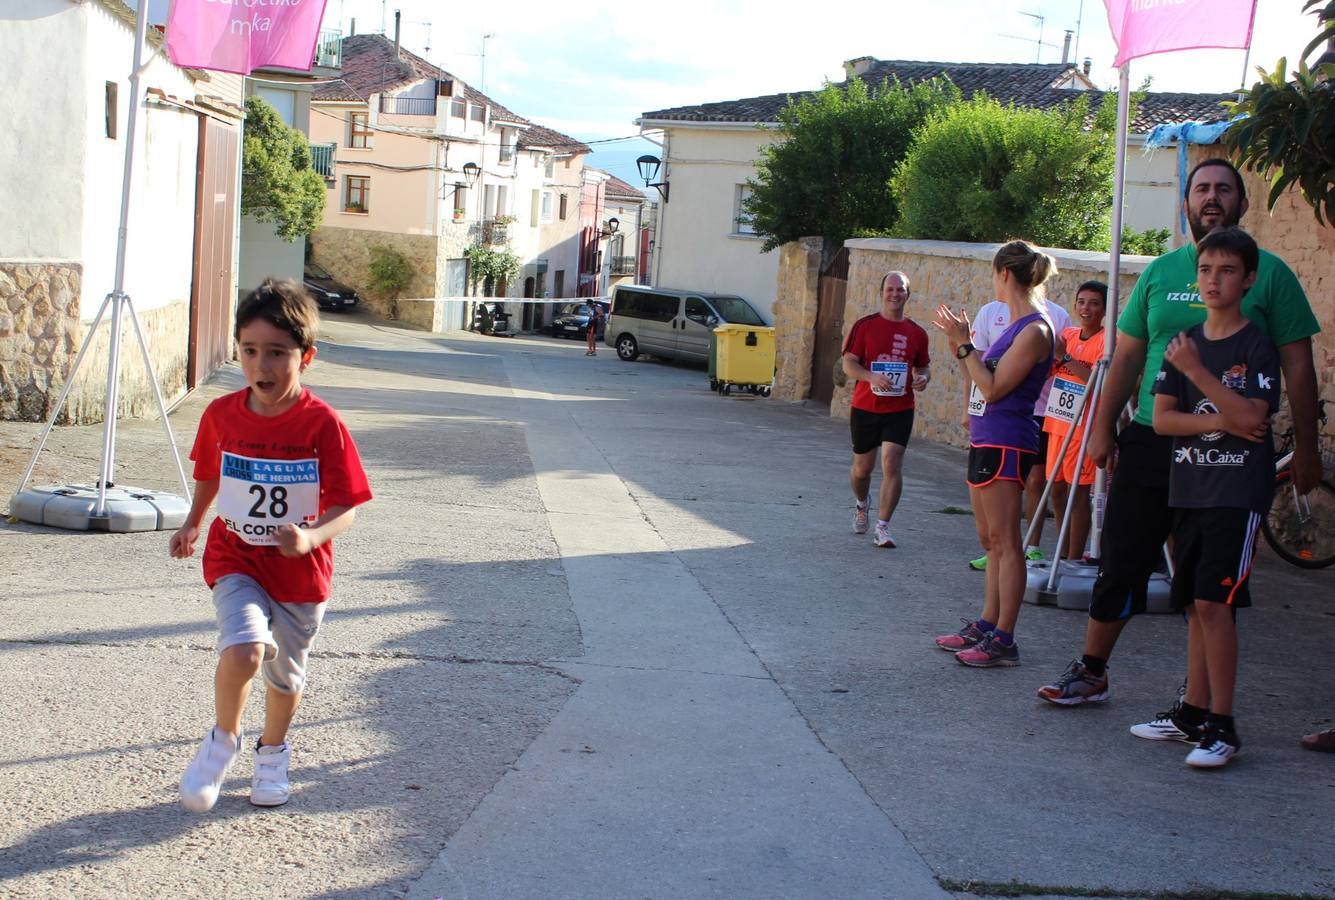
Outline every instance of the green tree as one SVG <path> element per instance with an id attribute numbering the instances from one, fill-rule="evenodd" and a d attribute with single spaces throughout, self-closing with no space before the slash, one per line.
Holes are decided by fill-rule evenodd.
<path id="1" fill-rule="evenodd" d="M 1243 166 L 1270 180 L 1267 207 L 1272 210 L 1281 195 L 1294 184 L 1312 207 L 1319 224 L 1335 224 L 1335 63 L 1329 62 L 1309 68 L 1305 59 L 1325 42 L 1335 40 L 1335 0 L 1307 0 L 1303 8 L 1319 18 L 1318 34 L 1305 48 L 1290 82 L 1287 76 L 1287 58 L 1281 58 L 1272 73 L 1258 67 L 1260 78 L 1238 102 L 1228 104 L 1234 113 L 1248 116 L 1226 131 L 1223 139 Z"/>
<path id="2" fill-rule="evenodd" d="M 285 124 L 274 108 L 259 97 L 253 96 L 246 99 L 245 137 L 243 150 L 241 211 L 263 222 L 273 224 L 278 235 L 290 242 L 315 230 L 321 222 L 326 200 L 326 189 L 322 177 L 312 169 L 310 143 L 303 134 Z"/>
<path id="3" fill-rule="evenodd" d="M 955 105 L 920 129 L 909 152 L 890 182 L 901 215 L 893 231 L 898 237 L 991 243 L 1019 236 L 1043 245 L 1076 249 L 1105 250 L 1110 246 L 1110 216 L 1115 159 L 1116 97 L 1110 93 L 1091 120 L 1087 96 L 1056 109 L 1042 110 L 1004 106 L 983 95 Z"/>
<path id="4" fill-rule="evenodd" d="M 860 79 L 853 79 L 845 86 L 829 84 L 815 94 L 793 101 L 779 113 L 779 141 L 762 149 L 755 176 L 748 183 L 751 193 L 743 208 L 757 234 L 765 237 L 764 252 L 803 236 L 823 236 L 827 248 L 838 247 L 855 232 L 885 232 L 896 220 L 895 200 L 888 186 L 889 177 L 908 150 L 915 128 L 959 99 L 959 91 L 946 79 L 935 79 L 904 88 L 897 80 L 870 88 Z"/>

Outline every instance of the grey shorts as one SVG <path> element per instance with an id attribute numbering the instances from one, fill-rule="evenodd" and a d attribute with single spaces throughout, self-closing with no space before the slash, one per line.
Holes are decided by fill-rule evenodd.
<path id="1" fill-rule="evenodd" d="M 266 645 L 262 669 L 266 682 L 276 690 L 290 694 L 300 693 L 305 685 L 307 659 L 324 614 L 325 603 L 286 604 L 274 601 L 256 581 L 247 575 L 233 574 L 219 578 L 212 590 L 219 631 L 217 652 L 242 644 L 257 643 Z"/>

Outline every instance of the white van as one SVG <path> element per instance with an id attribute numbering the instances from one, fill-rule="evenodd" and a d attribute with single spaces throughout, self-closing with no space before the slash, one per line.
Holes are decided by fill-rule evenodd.
<path id="1" fill-rule="evenodd" d="M 611 312 L 605 329 L 605 342 L 614 348 L 621 360 L 634 361 L 642 352 L 665 358 L 673 358 L 702 363 L 708 363 L 710 332 L 721 323 L 763 326 L 767 324 L 746 300 L 738 296 L 654 288 L 640 285 L 620 285 L 614 289 Z"/>

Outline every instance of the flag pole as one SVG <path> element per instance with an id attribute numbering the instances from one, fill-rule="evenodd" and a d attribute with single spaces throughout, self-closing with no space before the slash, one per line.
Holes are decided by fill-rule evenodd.
<path id="1" fill-rule="evenodd" d="M 1116 337 L 1116 324 L 1119 310 L 1120 288 L 1120 265 L 1129 107 L 1129 63 L 1124 63 L 1119 69 L 1119 77 L 1112 224 L 1108 285 L 1107 320 L 1110 324 L 1104 347 L 1104 362 L 1105 372 L 1110 369 Z M 1091 547 L 1100 548 L 1108 476 L 1105 466 L 1097 470 L 1094 488 L 1094 506 L 1091 530 Z"/>
<path id="2" fill-rule="evenodd" d="M 126 262 L 134 156 L 137 141 L 139 112 L 144 96 L 141 81 L 147 65 L 144 60 L 148 25 L 148 0 L 139 0 L 136 11 L 135 38 L 132 70 L 129 77 L 130 91 L 113 289 L 106 297 L 89 329 L 31 461 L 11 502 L 11 516 L 34 523 L 86 530 L 93 526 L 113 531 L 163 530 L 180 526 L 190 503 L 190 492 L 143 331 L 125 289 Z M 101 459 L 97 484 L 25 490 L 40 454 L 60 414 L 80 365 L 109 306 L 110 312 L 107 371 Z M 185 499 L 163 492 L 114 485 L 114 475 L 123 315 L 128 310 L 135 331 Z"/>

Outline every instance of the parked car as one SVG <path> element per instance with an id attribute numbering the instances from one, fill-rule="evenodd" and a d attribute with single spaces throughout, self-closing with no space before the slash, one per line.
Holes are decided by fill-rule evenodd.
<path id="1" fill-rule="evenodd" d="M 586 336 L 593 305 L 597 305 L 602 311 L 602 315 L 599 319 L 596 335 L 599 339 L 604 335 L 609 305 L 601 301 L 582 301 L 565 304 L 558 309 L 549 328 L 550 333 L 554 336 L 582 339 Z"/>
<path id="2" fill-rule="evenodd" d="M 321 310 L 346 310 L 358 305 L 359 298 L 355 289 L 335 279 L 329 272 L 313 262 L 307 262 L 304 267 L 304 285 Z"/>
<path id="3" fill-rule="evenodd" d="M 742 297 L 663 289 L 637 285 L 618 285 L 615 290 L 606 332 L 606 343 L 614 348 L 621 360 L 634 361 L 642 352 L 665 358 L 676 358 L 698 363 L 708 363 L 710 333 L 721 323 L 762 326 L 766 324 L 757 311 Z"/>

